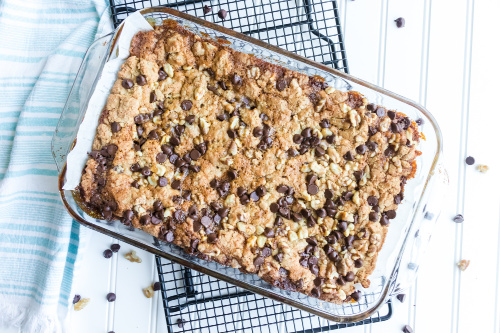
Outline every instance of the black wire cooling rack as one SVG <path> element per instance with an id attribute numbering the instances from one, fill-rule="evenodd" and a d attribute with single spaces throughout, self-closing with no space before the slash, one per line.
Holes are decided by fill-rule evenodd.
<path id="1" fill-rule="evenodd" d="M 319 317 L 253 293 L 159 257 L 156 259 L 168 332 L 251 332 L 316 333 L 388 320 L 392 315 L 392 305 L 388 303 L 372 317 L 359 322 L 347 324 L 333 323 Z M 344 47 L 336 1 L 328 0 L 223 0 L 219 1 L 191 0 L 180 1 L 170 0 L 110 0 L 112 18 L 116 26 L 131 13 L 144 8 L 155 6 L 166 6 L 218 24 L 304 56 L 348 73 L 348 66 Z M 228 12 L 225 20 L 220 19 L 217 14 L 222 8 Z M 358 306 L 375 295 L 366 294 L 360 299 Z M 211 7 L 212 11 L 206 14 L 202 11 L 205 5 Z"/>

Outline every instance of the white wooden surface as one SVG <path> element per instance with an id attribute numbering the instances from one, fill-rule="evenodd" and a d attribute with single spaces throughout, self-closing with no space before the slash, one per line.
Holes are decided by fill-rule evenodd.
<path id="1" fill-rule="evenodd" d="M 350 70 L 352 74 L 422 103 L 434 114 L 440 124 L 444 139 L 444 160 L 450 179 L 449 192 L 442 199 L 443 211 L 426 254 L 423 258 L 417 282 L 409 292 L 405 303 L 394 302 L 394 317 L 387 322 L 341 330 L 346 333 L 371 332 L 399 332 L 406 323 L 418 332 L 500 332 L 500 285 L 500 209 L 498 139 L 500 116 L 499 98 L 500 88 L 499 27 L 496 22 L 500 7 L 500 0 L 338 0 L 340 9 Z M 110 260 L 103 258 L 102 251 L 115 242 L 110 238 L 94 232 L 74 291 L 92 300 L 85 310 L 70 313 L 71 332 L 167 332 L 159 292 L 150 300 L 143 296 L 142 289 L 157 279 L 153 255 L 137 250 L 144 262 L 140 264 L 128 262 L 122 256 L 132 248 L 127 244 Z M 463 162 L 467 155 L 475 156 L 476 164 L 486 164 L 491 169 L 486 173 L 481 173 Z M 455 263 L 463 258 L 471 260 L 470 266 L 464 273 L 458 270 Z M 406 18 L 406 27 L 398 30 L 393 21 L 400 16 Z M 456 224 L 450 219 L 459 212 L 465 216 L 464 224 Z M 108 303 L 105 296 L 109 292 L 116 292 L 117 302 Z"/>

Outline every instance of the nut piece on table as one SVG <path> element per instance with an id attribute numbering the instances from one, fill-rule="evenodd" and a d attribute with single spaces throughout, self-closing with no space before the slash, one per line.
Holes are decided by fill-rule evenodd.
<path id="1" fill-rule="evenodd" d="M 86 307 L 90 300 L 90 298 L 82 298 L 84 299 L 80 299 L 77 303 L 74 304 L 74 309 L 75 311 L 79 311 Z"/>
<path id="2" fill-rule="evenodd" d="M 132 262 L 142 263 L 142 259 L 136 255 L 136 252 L 132 250 L 132 251 L 126 254 L 125 255 L 124 257 L 128 260 Z"/>
<path id="3" fill-rule="evenodd" d="M 154 294 L 154 289 L 153 284 L 148 287 L 143 289 L 143 291 L 144 295 L 148 298 L 152 298 Z"/>
<path id="4" fill-rule="evenodd" d="M 467 260 L 463 259 L 457 263 L 457 265 L 461 271 L 465 271 L 468 267 L 470 263 L 470 260 Z"/>
<path id="5" fill-rule="evenodd" d="M 477 170 L 483 173 L 487 172 L 489 169 L 490 168 L 486 165 L 483 165 L 481 164 L 477 166 Z"/>

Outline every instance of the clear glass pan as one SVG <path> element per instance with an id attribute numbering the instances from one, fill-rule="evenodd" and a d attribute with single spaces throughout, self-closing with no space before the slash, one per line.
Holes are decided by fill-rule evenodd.
<path id="1" fill-rule="evenodd" d="M 422 118 L 423 124 L 420 128 L 425 136 L 418 149 L 423 153 L 417 159 L 418 169 L 414 179 L 409 180 L 405 190 L 405 198 L 398 210 L 398 216 L 392 222 L 384 245 L 379 255 L 377 266 L 371 277 L 371 287 L 363 290 L 364 297 L 357 303 L 338 305 L 326 302 L 294 292 L 286 291 L 273 287 L 254 275 L 241 273 L 237 270 L 190 256 L 178 247 L 161 242 L 144 232 L 126 227 L 117 221 L 108 222 L 90 216 L 82 210 L 70 191 L 62 189 L 64 183 L 66 158 L 73 145 L 80 125 L 86 113 L 88 102 L 100 77 L 102 69 L 114 49 L 121 32 L 121 25 L 112 33 L 99 39 L 90 46 L 75 80 L 52 141 L 52 150 L 59 172 L 59 188 L 62 201 L 71 216 L 81 224 L 160 256 L 254 292 L 337 322 L 354 322 L 367 318 L 386 302 L 394 292 L 409 287 L 413 281 L 418 268 L 419 259 L 429 240 L 434 224 L 440 213 L 440 199 L 447 183 L 446 171 L 439 166 L 439 160 L 442 154 L 442 139 L 440 130 L 434 118 L 425 108 L 410 100 L 346 74 L 250 37 L 171 9 L 162 7 L 154 7 L 140 11 L 149 20 L 161 24 L 164 19 L 172 19 L 193 32 L 226 39 L 233 49 L 259 57 L 296 71 L 323 77 L 329 85 L 343 91 L 352 90 L 360 92 L 372 102 L 402 112 L 414 120 Z"/>

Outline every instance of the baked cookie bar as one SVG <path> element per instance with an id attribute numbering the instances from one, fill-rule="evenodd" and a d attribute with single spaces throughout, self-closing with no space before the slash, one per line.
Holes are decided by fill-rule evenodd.
<path id="1" fill-rule="evenodd" d="M 358 92 L 342 92 L 326 85 L 321 78 L 308 76 L 233 50 L 225 44 L 196 35 L 171 21 L 150 31 L 137 33 L 132 42 L 130 56 L 123 65 L 100 118 L 94 143 L 81 180 L 80 191 L 82 199 L 105 219 L 117 219 L 185 249 L 188 253 L 259 276 L 276 287 L 299 292 L 331 302 L 357 301 L 360 296 L 354 285 L 358 283 L 367 287 L 390 224 L 403 197 L 404 184 L 415 172 L 419 135 L 416 124 L 404 115 L 369 102 Z"/>

